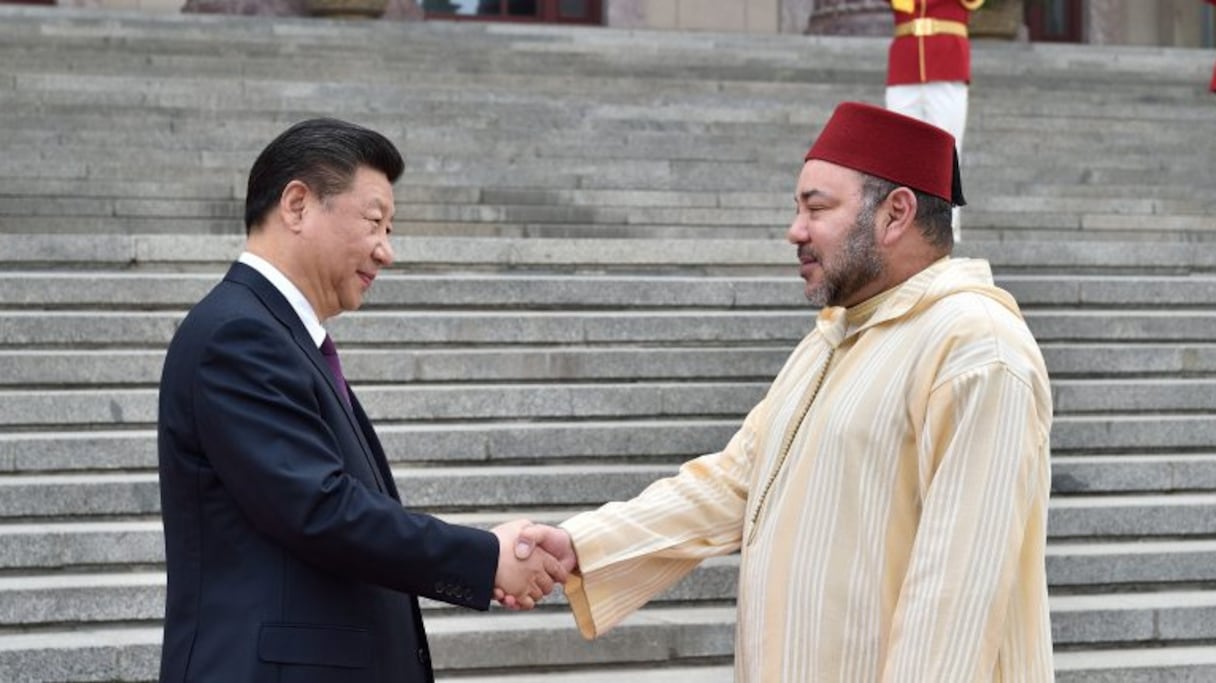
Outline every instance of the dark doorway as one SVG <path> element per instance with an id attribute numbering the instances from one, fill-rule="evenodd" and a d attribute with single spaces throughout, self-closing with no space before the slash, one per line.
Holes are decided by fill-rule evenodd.
<path id="1" fill-rule="evenodd" d="M 1037 42 L 1082 42 L 1082 0 L 1026 0 L 1025 18 L 1030 40 Z"/>
<path id="2" fill-rule="evenodd" d="M 423 0 L 422 5 L 428 19 L 443 19 L 551 23 L 602 24 L 602 0 Z"/>

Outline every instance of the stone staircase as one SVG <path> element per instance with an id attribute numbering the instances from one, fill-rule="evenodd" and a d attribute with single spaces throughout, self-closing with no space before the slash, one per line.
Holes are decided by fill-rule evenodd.
<path id="1" fill-rule="evenodd" d="M 148 681 L 156 677 L 164 580 L 155 468 L 155 397 L 163 350 L 186 309 L 211 287 L 239 250 L 245 173 L 259 149 L 292 121 L 332 114 L 373 126 L 401 144 L 408 168 L 398 187 L 397 265 L 379 279 L 366 309 L 333 322 L 347 374 L 375 421 L 409 505 L 479 526 L 521 516 L 550 521 L 637 491 L 685 459 L 722 446 L 812 321 L 784 237 L 801 153 L 840 99 L 880 101 L 885 41 L 437 23 L 356 25 L 318 21 L 177 17 L 0 7 L 0 681 Z M 985 257 L 1023 306 L 1052 373 L 1056 410 L 1048 569 L 1060 681 L 1216 681 L 1216 251 L 1216 101 L 1206 90 L 1211 52 L 1163 49 L 978 44 L 963 176 L 969 200 L 959 255 Z M 560 596 L 535 612 L 482 614 L 425 604 L 436 665 L 442 680 L 564 683 L 730 681 L 737 557 L 715 559 L 601 641 L 581 642 Z"/>

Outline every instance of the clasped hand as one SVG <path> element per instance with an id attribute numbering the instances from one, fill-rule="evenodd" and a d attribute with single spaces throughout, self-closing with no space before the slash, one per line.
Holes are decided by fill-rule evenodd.
<path id="1" fill-rule="evenodd" d="M 500 550 L 497 572 L 495 576 L 494 599 L 508 609 L 532 609 L 538 601 L 549 594 L 557 583 L 564 583 L 576 564 L 576 559 L 569 535 L 559 528 L 533 524 L 527 520 L 518 520 L 495 527 L 492 531 L 498 537 Z"/>

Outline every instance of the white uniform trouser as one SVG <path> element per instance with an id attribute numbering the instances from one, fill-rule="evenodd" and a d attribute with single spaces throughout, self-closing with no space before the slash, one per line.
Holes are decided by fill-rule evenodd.
<path id="1" fill-rule="evenodd" d="M 956 141 L 957 150 L 961 160 L 968 107 L 968 87 L 966 83 L 955 81 L 934 81 L 929 83 L 886 86 L 886 105 L 887 109 L 919 119 L 943 129 L 952 134 Z M 961 239 L 960 210 L 956 206 L 952 212 L 952 224 L 955 242 Z"/>

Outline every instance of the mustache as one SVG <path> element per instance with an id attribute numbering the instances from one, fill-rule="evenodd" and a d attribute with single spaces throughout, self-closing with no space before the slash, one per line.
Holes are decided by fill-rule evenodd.
<path id="1" fill-rule="evenodd" d="M 819 261 L 820 259 L 818 254 L 808 245 L 800 245 L 797 249 L 797 254 L 799 261 L 804 263 L 808 261 Z"/>

